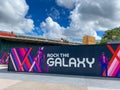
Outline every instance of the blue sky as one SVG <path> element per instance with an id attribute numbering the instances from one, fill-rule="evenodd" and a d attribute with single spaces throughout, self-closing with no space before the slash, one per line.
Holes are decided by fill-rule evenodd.
<path id="1" fill-rule="evenodd" d="M 100 40 L 106 30 L 109 30 L 120 26 L 120 19 L 119 15 L 120 11 L 120 3 L 119 5 L 120 0 L 102 0 L 104 1 L 96 0 L 1 0 L 0 3 L 0 31 L 6 31 L 10 32 L 12 31 L 15 33 L 25 34 L 35 36 L 51 39 L 55 39 L 59 40 L 62 38 L 64 38 L 71 41 L 80 42 L 84 35 L 95 36 L 96 40 Z"/>
<path id="2" fill-rule="evenodd" d="M 57 4 L 55 0 L 26 0 L 27 4 L 29 5 L 29 9 L 27 14 L 26 17 L 26 18 L 30 18 L 29 17 L 33 19 L 34 21 L 34 23 L 35 27 L 39 27 L 40 23 L 44 21 L 47 17 L 51 17 L 55 22 L 59 23 L 59 25 L 65 27 L 65 28 L 70 25 L 70 19 L 71 21 L 70 17 L 69 19 L 70 13 L 72 9 L 67 9 L 69 8 L 62 7 L 58 5 Z M 35 29 L 34 30 L 33 32 L 38 34 L 36 35 L 43 35 L 43 34 L 42 30 L 39 30 L 39 31 Z M 104 32 L 105 31 L 97 31 L 97 35 L 101 37 L 103 36 Z M 32 35 L 31 33 L 27 33 L 27 34 L 31 34 Z M 39 29 L 41 29 L 40 27 Z M 74 38 L 73 40 L 75 40 Z"/>
<path id="3" fill-rule="evenodd" d="M 105 32 L 103 31 L 97 31 L 97 35 L 101 37 L 103 37 L 103 36 Z"/>
<path id="4" fill-rule="evenodd" d="M 32 16 L 32 18 L 34 21 L 36 26 L 37 26 L 49 16 L 52 17 L 53 20 L 57 22 L 61 25 L 65 27 L 69 25 L 69 19 L 70 21 L 69 16 L 70 10 L 63 7 L 58 6 L 55 1 L 56 0 L 26 0 L 26 1 L 29 6 L 29 8 L 27 16 Z"/>
<path id="5" fill-rule="evenodd" d="M 69 26 L 70 22 L 69 16 L 70 12 L 70 10 L 66 8 L 58 6 L 55 1 L 56 0 L 26 0 L 27 4 L 29 5 L 29 9 L 27 14 L 26 17 L 27 18 L 31 17 L 34 21 L 34 23 L 35 27 L 39 27 L 41 22 L 45 20 L 47 17 L 51 17 L 54 21 L 59 23 L 60 25 L 65 27 Z M 38 33 L 38 30 L 33 31 L 36 32 L 38 35 L 43 33 L 40 29 Z"/>

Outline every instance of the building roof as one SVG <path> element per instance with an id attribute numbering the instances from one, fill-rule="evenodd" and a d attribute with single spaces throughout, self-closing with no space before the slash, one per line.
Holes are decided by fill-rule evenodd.
<path id="1" fill-rule="evenodd" d="M 41 43 L 45 44 L 49 44 L 62 45 L 79 45 L 79 43 L 75 43 L 67 41 L 61 40 L 54 40 L 48 39 L 37 37 L 30 36 L 24 35 L 8 36 L 0 35 L 0 40 L 4 40 L 18 42 L 30 43 L 37 44 L 43 44 Z"/>
<path id="2" fill-rule="evenodd" d="M 120 40 L 110 40 L 106 43 L 111 44 L 120 44 Z"/>

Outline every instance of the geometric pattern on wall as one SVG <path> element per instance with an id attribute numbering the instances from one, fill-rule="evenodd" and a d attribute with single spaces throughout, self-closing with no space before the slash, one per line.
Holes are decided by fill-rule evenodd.
<path id="1" fill-rule="evenodd" d="M 42 47 L 40 47 L 36 53 L 35 57 L 33 57 L 32 53 L 31 53 L 33 48 L 12 48 L 11 51 L 10 55 L 10 59 L 13 65 L 15 71 L 19 71 L 23 72 L 21 71 L 28 72 L 44 72 L 42 71 L 47 72 L 48 72 L 48 68 L 47 64 L 43 70 L 42 65 L 45 59 L 44 49 L 43 51 L 44 48 Z"/>

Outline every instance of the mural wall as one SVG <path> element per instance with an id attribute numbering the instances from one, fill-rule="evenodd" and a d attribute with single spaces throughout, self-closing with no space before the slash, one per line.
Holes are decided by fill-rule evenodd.
<path id="1" fill-rule="evenodd" d="M 9 67 L 8 69 L 9 71 L 26 72 L 48 73 L 59 74 L 78 75 L 88 76 L 111 77 L 120 77 L 120 45 L 115 44 L 113 45 L 89 45 L 71 46 L 48 46 L 40 47 L 42 46 L 36 47 L 30 47 L 24 48 L 26 47 L 18 48 L 11 48 L 10 53 L 9 63 Z"/>
<path id="2" fill-rule="evenodd" d="M 34 48 L 13 48 L 11 49 L 10 58 L 11 63 L 12 61 L 13 68 L 15 71 L 19 71 L 32 72 L 44 72 L 42 71 L 47 72 L 48 72 L 48 68 L 47 64 L 42 67 L 44 63 L 45 57 L 44 51 L 43 48 L 38 48 L 38 51 L 36 52 L 36 56 L 33 56 L 32 52 L 33 50 L 32 49 Z"/>
<path id="3" fill-rule="evenodd" d="M 0 60 L 0 64 L 8 64 L 9 56 L 10 55 L 6 52 L 3 52 L 1 55 Z"/>
<path id="4" fill-rule="evenodd" d="M 23 43 L 22 42 L 12 41 L 0 40 L 0 64 L 8 64 L 9 55 L 10 51 L 10 50 L 13 46 L 14 48 L 17 47 L 23 47 L 28 46 L 26 47 L 35 46 L 40 46 L 37 44 Z"/>

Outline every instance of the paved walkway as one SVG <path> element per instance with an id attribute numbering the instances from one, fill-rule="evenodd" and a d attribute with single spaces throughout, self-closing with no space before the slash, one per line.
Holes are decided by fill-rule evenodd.
<path id="1" fill-rule="evenodd" d="M 5 67 L 3 66 L 1 67 L 0 65 L 0 90 L 31 90 L 102 90 L 120 90 L 120 79 L 118 78 L 104 78 L 92 77 L 76 76 L 62 75 L 48 74 L 34 73 L 30 73 L 14 72 L 8 72 L 6 68 L 6 65 Z"/>

